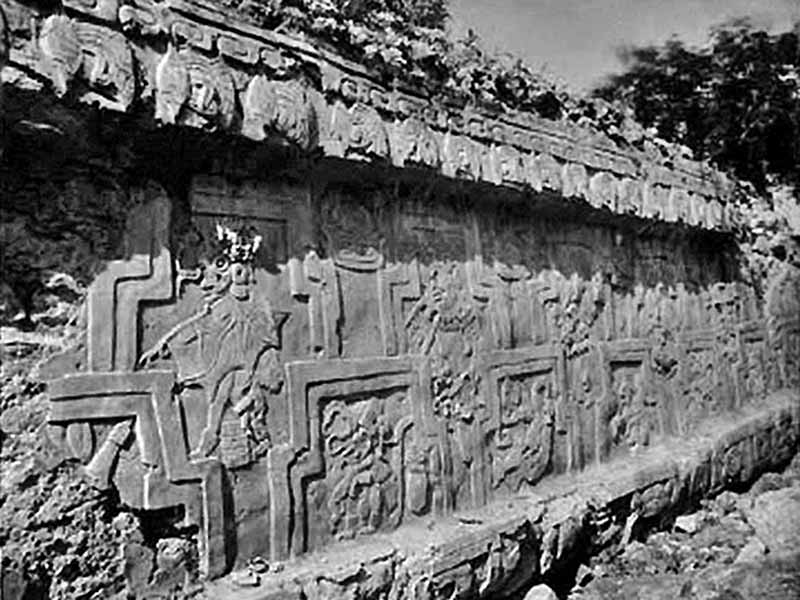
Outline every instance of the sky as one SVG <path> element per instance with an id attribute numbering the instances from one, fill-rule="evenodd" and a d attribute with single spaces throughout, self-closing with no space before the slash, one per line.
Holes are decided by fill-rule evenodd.
<path id="1" fill-rule="evenodd" d="M 787 30 L 800 19 L 800 0 L 450 0 L 453 30 L 458 34 L 474 28 L 490 49 L 510 52 L 522 58 L 533 67 L 538 67 L 573 90 L 584 91 L 601 82 L 604 76 L 622 69 L 615 50 L 621 46 L 660 43 L 674 35 L 690 44 L 702 44 L 708 37 L 709 27 L 729 19 L 748 16 L 756 23 L 772 30 Z"/>

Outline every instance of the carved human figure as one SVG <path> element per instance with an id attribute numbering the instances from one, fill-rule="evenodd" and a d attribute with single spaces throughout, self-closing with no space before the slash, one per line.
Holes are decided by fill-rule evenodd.
<path id="1" fill-rule="evenodd" d="M 428 274 L 426 290 L 407 316 L 406 323 L 410 352 L 430 356 L 433 392 L 433 410 L 445 432 L 452 441 L 448 468 L 452 474 L 452 492 L 455 499 L 472 489 L 473 462 L 483 444 L 482 423 L 485 419 L 485 408 L 479 401 L 479 378 L 476 360 L 478 348 L 482 341 L 481 317 L 466 287 L 464 275 L 457 263 L 433 263 Z"/>
<path id="2" fill-rule="evenodd" d="M 554 419 L 553 401 L 549 383 L 540 376 L 530 379 L 526 378 L 517 380 L 511 378 L 504 380 L 502 392 L 501 426 L 496 435 L 495 447 L 496 451 L 492 465 L 492 480 L 495 487 L 499 487 L 503 482 L 512 491 L 518 491 L 523 482 L 533 485 L 543 476 L 550 462 Z"/>
<path id="3" fill-rule="evenodd" d="M 257 445 L 269 444 L 262 426 L 266 405 L 263 392 L 277 392 L 282 384 L 278 353 L 279 342 L 275 320 L 269 302 L 255 298 L 253 287 L 255 282 L 252 261 L 261 241 L 260 236 L 254 236 L 243 229 L 237 231 L 218 225 L 216 241 L 220 251 L 215 259 L 204 264 L 200 275 L 204 301 L 199 310 L 173 327 L 149 350 L 143 354 L 140 363 L 146 363 L 166 352 L 175 358 L 178 365 L 178 383 L 180 388 L 200 387 L 205 392 L 206 418 L 199 442 L 192 453 L 196 458 L 210 455 L 218 445 L 223 414 L 228 405 L 240 416 L 242 427 Z M 264 449 L 256 447 L 255 454 Z"/>
<path id="4" fill-rule="evenodd" d="M 327 500 L 331 531 L 340 539 L 373 532 L 384 526 L 397 526 L 400 518 L 400 485 L 391 461 L 391 448 L 399 443 L 392 426 L 380 408 L 380 399 L 372 398 L 367 401 L 365 408 L 357 415 L 341 401 L 334 402 L 325 413 L 323 429 L 330 471 L 336 473 L 336 479 Z"/>
<path id="5" fill-rule="evenodd" d="M 609 423 L 611 436 L 616 444 L 625 444 L 632 449 L 639 449 L 649 444 L 650 438 L 650 426 L 644 400 L 644 392 L 642 388 L 642 378 L 640 374 L 624 374 L 619 380 L 615 391 L 616 401 L 616 409 Z"/>

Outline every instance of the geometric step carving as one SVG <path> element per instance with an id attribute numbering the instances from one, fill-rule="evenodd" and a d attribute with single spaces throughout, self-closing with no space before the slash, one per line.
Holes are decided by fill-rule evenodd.
<path id="1" fill-rule="evenodd" d="M 209 577 L 221 576 L 225 570 L 225 516 L 223 512 L 221 465 L 217 458 L 189 461 L 183 437 L 180 417 L 172 396 L 176 376 L 171 371 L 146 371 L 134 373 L 93 373 L 69 375 L 50 383 L 50 424 L 65 426 L 76 423 L 133 420 L 133 428 L 143 472 L 142 482 L 109 475 L 121 496 L 135 506 L 148 510 L 180 505 L 185 507 L 187 524 L 199 526 L 200 570 Z"/>

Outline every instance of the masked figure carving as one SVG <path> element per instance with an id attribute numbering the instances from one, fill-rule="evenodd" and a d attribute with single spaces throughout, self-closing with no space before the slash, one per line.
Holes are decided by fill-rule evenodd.
<path id="1" fill-rule="evenodd" d="M 255 277 L 252 263 L 262 238 L 243 229 L 235 230 L 217 225 L 217 243 L 218 253 L 213 261 L 206 262 L 196 275 L 205 298 L 199 310 L 173 327 L 141 358 L 142 363 L 164 355 L 172 356 L 178 364 L 178 383 L 181 391 L 199 388 L 203 391 L 206 414 L 200 440 L 192 452 L 195 457 L 209 456 L 219 444 L 223 461 L 230 467 L 241 466 L 262 455 L 269 446 L 269 437 L 266 428 L 266 395 L 278 392 L 282 384 L 282 377 L 278 356 L 279 341 L 275 319 L 268 301 L 256 297 L 254 291 Z M 236 427 L 223 418 L 229 406 L 239 418 L 239 428 L 245 439 L 235 439 Z"/>

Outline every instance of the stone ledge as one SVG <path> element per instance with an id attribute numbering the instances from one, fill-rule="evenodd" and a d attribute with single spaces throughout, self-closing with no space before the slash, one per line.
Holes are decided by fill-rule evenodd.
<path id="1" fill-rule="evenodd" d="M 202 0 L 171 0 L 159 3 L 148 0 L 89 2 L 82 0 L 65 0 L 65 13 L 44 12 L 14 0 L 2 0 L 7 22 L 0 19 L 0 38 L 10 37 L 8 64 L 3 70 L 3 81 L 11 87 L 53 90 L 57 96 L 119 112 L 134 112 L 156 122 L 238 134 L 257 141 L 268 140 L 295 145 L 306 151 L 351 160 L 425 169 L 448 177 L 559 194 L 620 215 L 630 215 L 728 232 L 740 218 L 728 200 L 731 184 L 719 173 L 698 162 L 679 159 L 671 161 L 635 150 L 620 148 L 607 138 L 574 125 L 520 113 L 492 114 L 486 111 L 439 104 L 401 88 L 387 88 L 363 67 L 306 42 L 239 22 Z"/>
<path id="2" fill-rule="evenodd" d="M 565 565 L 587 542 L 597 549 L 618 537 L 623 523 L 636 519 L 661 519 L 723 489 L 745 485 L 760 473 L 784 464 L 797 452 L 800 435 L 800 392 L 786 390 L 772 394 L 758 405 L 708 421 L 705 434 L 686 439 L 676 439 L 636 456 L 606 463 L 577 474 L 559 476 L 539 484 L 537 494 L 497 501 L 476 512 L 462 512 L 424 524 L 405 526 L 390 534 L 338 544 L 323 551 L 285 564 L 279 572 L 261 575 L 260 585 L 242 589 L 233 583 L 238 573 L 208 585 L 208 596 L 239 600 L 350 598 L 368 598 L 380 593 L 390 598 L 489 597 L 501 590 L 505 593 L 537 581 Z"/>

